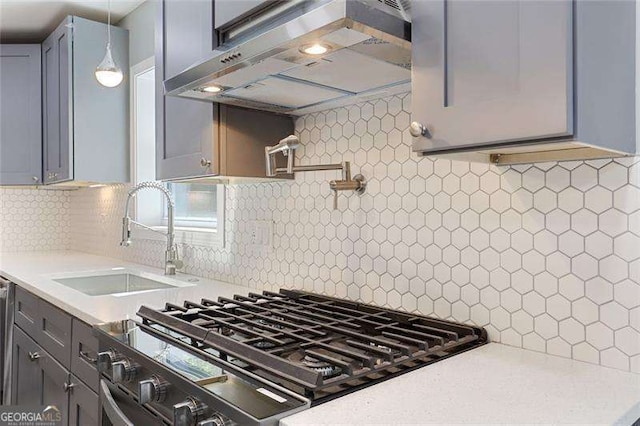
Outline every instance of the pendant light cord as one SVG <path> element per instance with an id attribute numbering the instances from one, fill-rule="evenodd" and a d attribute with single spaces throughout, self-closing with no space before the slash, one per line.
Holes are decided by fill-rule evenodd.
<path id="1" fill-rule="evenodd" d="M 111 0 L 107 0 L 108 4 L 108 41 L 107 46 L 109 46 L 110 48 L 111 42 Z"/>

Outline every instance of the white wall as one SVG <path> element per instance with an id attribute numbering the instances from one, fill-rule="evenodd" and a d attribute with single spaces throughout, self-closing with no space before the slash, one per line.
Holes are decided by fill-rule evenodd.
<path id="1" fill-rule="evenodd" d="M 157 2 L 153 0 L 147 0 L 119 22 L 118 26 L 129 30 L 129 39 L 130 43 L 129 58 L 129 62 L 132 66 L 154 55 L 154 42 L 155 36 L 154 31 L 156 14 Z"/>

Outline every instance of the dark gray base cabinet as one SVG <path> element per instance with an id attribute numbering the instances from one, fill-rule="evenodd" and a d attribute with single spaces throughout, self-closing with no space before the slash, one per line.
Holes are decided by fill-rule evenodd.
<path id="1" fill-rule="evenodd" d="M 54 405 L 62 416 L 62 425 L 87 426 L 99 425 L 100 414 L 99 401 L 97 393 L 98 375 L 95 365 L 97 354 L 97 342 L 91 333 L 91 327 L 19 287 L 16 290 L 13 332 L 11 384 L 11 403 L 22 405 Z"/>
<path id="2" fill-rule="evenodd" d="M 100 411 L 99 399 L 96 394 L 77 378 L 72 374 L 72 382 L 75 385 L 70 393 L 69 406 L 69 425 L 77 426 L 92 425 L 99 425 Z"/>
<path id="3" fill-rule="evenodd" d="M 13 356 L 13 378 L 12 382 L 14 399 L 13 404 L 40 405 L 51 405 L 56 407 L 62 416 L 63 424 L 68 424 L 68 390 L 70 376 L 68 371 L 38 344 L 29 337 L 18 327 L 14 325 Z"/>

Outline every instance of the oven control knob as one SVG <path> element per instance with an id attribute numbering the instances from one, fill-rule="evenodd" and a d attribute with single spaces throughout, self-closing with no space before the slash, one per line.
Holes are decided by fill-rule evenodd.
<path id="1" fill-rule="evenodd" d="M 209 418 L 198 423 L 198 426 L 228 426 L 232 424 L 232 422 L 227 418 L 219 413 L 216 413 Z"/>
<path id="2" fill-rule="evenodd" d="M 154 375 L 148 379 L 140 381 L 138 389 L 139 400 L 141 404 L 144 404 L 152 402 L 161 402 L 165 399 L 169 385 L 170 384 L 159 376 Z"/>
<path id="3" fill-rule="evenodd" d="M 137 372 L 138 367 L 126 358 L 112 363 L 112 379 L 114 383 L 118 383 L 129 382 L 133 380 Z"/>
<path id="4" fill-rule="evenodd" d="M 196 399 L 191 397 L 188 399 L 173 406 L 174 418 L 174 426 L 196 426 L 199 420 L 203 418 L 206 406 Z"/>
<path id="5" fill-rule="evenodd" d="M 106 373 L 112 368 L 112 364 L 117 361 L 117 356 L 114 350 L 107 350 L 109 351 L 99 352 L 97 356 L 97 363 L 96 361 L 97 368 L 100 373 Z"/>

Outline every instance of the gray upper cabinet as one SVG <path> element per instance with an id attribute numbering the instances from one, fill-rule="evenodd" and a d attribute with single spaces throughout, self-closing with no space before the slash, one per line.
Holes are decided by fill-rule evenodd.
<path id="1" fill-rule="evenodd" d="M 445 0 L 441 1 L 418 1 L 412 3 L 412 47 L 413 51 L 412 98 L 413 120 L 426 126 L 432 138 L 417 138 L 415 148 L 423 151 L 434 152 L 472 146 L 568 136 L 573 132 L 572 2 L 568 0 L 536 1 L 502 0 L 490 1 Z"/>
<path id="2" fill-rule="evenodd" d="M 103 183 L 128 182 L 129 155 L 128 104 L 129 98 L 127 73 L 129 69 L 128 60 L 128 31 L 117 27 L 112 27 L 112 48 L 114 59 L 125 73 L 125 81 L 115 88 L 107 88 L 100 85 L 95 78 L 94 71 L 104 56 L 107 37 L 107 25 L 69 15 L 42 44 L 43 135 L 43 178 L 45 184 L 72 182 L 76 184 L 98 182 Z"/>
<path id="3" fill-rule="evenodd" d="M 0 45 L 0 114 L 0 185 L 31 185 L 40 183 L 42 171 L 41 88 L 40 80 L 41 76 L 41 45 Z"/>
<path id="4" fill-rule="evenodd" d="M 217 113 L 217 107 L 210 103 L 193 102 L 191 100 L 165 97 L 162 81 L 177 74 L 207 55 L 213 48 L 212 1 L 189 0 L 185 1 L 165 0 L 158 4 L 158 19 L 156 43 L 156 71 L 157 87 L 156 110 L 156 163 L 158 179 L 172 179 L 199 176 L 212 173 L 211 167 L 207 163 L 213 157 L 214 129 L 214 113 Z"/>
<path id="5" fill-rule="evenodd" d="M 234 23 L 255 11 L 278 2 L 275 0 L 214 0 L 215 29 L 219 29 Z"/>
<path id="6" fill-rule="evenodd" d="M 638 3 L 632 0 L 609 1 L 605 0 L 574 1 L 566 0 L 501 0 L 497 1 L 436 0 L 412 2 L 412 73 L 413 149 L 421 155 L 450 154 L 452 158 L 508 164 L 618 157 L 638 152 L 637 135 L 638 77 L 635 64 L 638 50 Z"/>
<path id="7" fill-rule="evenodd" d="M 184 180 L 198 178 L 223 177 L 265 178 L 264 157 L 264 146 L 272 144 L 294 132 L 293 120 L 289 117 L 198 101 L 164 96 L 163 81 L 177 74 L 208 56 L 216 46 L 216 35 L 213 28 L 214 3 L 210 1 L 191 0 L 187 1 L 165 0 L 159 3 L 156 52 L 156 178 L 162 180 Z"/>
<path id="8" fill-rule="evenodd" d="M 73 141 L 70 132 L 73 126 L 71 96 L 72 85 L 68 84 L 71 78 L 72 58 L 71 53 L 73 36 L 71 27 L 67 26 L 71 21 L 69 17 L 42 43 L 42 54 L 43 70 L 42 75 L 43 103 L 44 163 L 43 161 L 44 183 L 65 181 L 73 179 L 72 157 L 73 153 L 72 145 Z"/>

